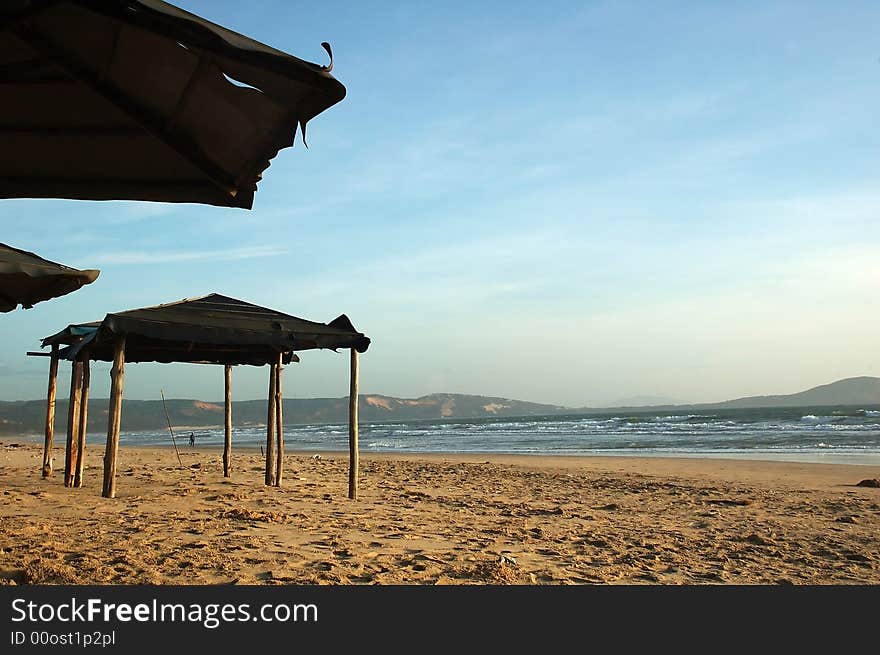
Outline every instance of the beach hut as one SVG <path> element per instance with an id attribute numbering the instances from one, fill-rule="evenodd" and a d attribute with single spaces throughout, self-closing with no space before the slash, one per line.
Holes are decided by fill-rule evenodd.
<path id="1" fill-rule="evenodd" d="M 294 144 L 298 129 L 305 145 L 306 123 L 345 97 L 345 87 L 331 75 L 334 58 L 329 43 L 320 43 L 330 58 L 328 66 L 307 62 L 159 0 L 12 0 L 0 4 L 0 198 L 49 198 L 182 202 L 251 209 L 259 180 L 279 151 Z M 87 404 L 89 361 L 100 353 L 114 361 L 114 394 L 121 398 L 124 357 L 132 361 L 202 361 L 225 364 L 228 385 L 231 366 L 243 363 L 272 365 L 280 396 L 280 367 L 295 348 L 345 347 L 345 333 L 352 339 L 352 385 L 356 389 L 357 355 L 370 341 L 359 341 L 344 315 L 324 326 L 278 313 L 280 326 L 296 320 L 304 334 L 321 338 L 293 340 L 284 347 L 266 326 L 255 328 L 265 341 L 241 342 L 238 327 L 227 325 L 201 343 L 180 336 L 183 351 L 172 346 L 175 336 L 117 332 L 121 314 L 109 315 L 103 322 L 71 326 L 46 342 L 52 346 L 43 475 L 50 475 L 55 383 L 59 358 L 73 361 L 70 414 L 85 427 L 85 409 L 79 410 L 74 402 Z M 114 478 L 105 466 L 105 495 L 112 495 Z M 356 495 L 356 449 L 349 493 Z M 356 395 L 353 391 L 354 438 L 356 447 Z M 77 443 L 68 437 L 70 460 Z M 192 359 L 199 344 L 204 360 Z M 223 334 L 234 348 L 223 350 Z M 70 431 L 78 421 L 68 420 Z"/>
<path id="2" fill-rule="evenodd" d="M 30 308 L 37 303 L 68 294 L 96 280 L 100 271 L 92 269 L 80 270 L 47 260 L 33 253 L 0 243 L 0 312 L 9 312 L 19 307 Z"/>
<path id="3" fill-rule="evenodd" d="M 321 44 L 331 58 L 327 67 L 304 61 L 159 0 L 18 0 L 0 3 L 0 170 L 0 198 L 33 197 L 101 200 L 118 199 L 197 203 L 250 209 L 262 173 L 280 150 L 293 145 L 298 127 L 304 140 L 307 121 L 345 98 L 345 87 L 330 75 L 334 62 L 329 44 Z"/>
<path id="4" fill-rule="evenodd" d="M 65 462 L 65 486 L 81 487 L 89 387 L 89 361 L 113 361 L 102 496 L 114 498 L 125 362 L 182 362 L 224 365 L 225 409 L 224 475 L 228 476 L 231 447 L 231 369 L 237 365 L 269 366 L 265 485 L 281 486 L 283 478 L 283 430 L 281 376 L 283 365 L 298 360 L 295 351 L 313 349 L 350 349 L 349 444 L 349 498 L 356 499 L 358 489 L 358 354 L 366 351 L 371 340 L 358 331 L 344 314 L 326 324 L 307 320 L 218 294 L 212 294 L 161 305 L 108 314 L 102 321 L 71 325 L 42 340 L 43 347 L 52 346 L 48 408 L 54 408 L 54 377 L 59 359 L 71 361 L 72 371 Z M 43 477 L 51 473 L 51 456 L 54 428 L 48 411 L 43 461 Z"/>

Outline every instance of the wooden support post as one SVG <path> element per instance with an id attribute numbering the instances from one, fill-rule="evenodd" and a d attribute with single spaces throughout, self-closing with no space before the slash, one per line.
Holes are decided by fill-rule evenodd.
<path id="1" fill-rule="evenodd" d="M 82 476 L 84 468 L 85 453 L 87 430 L 87 424 L 90 378 L 90 371 L 89 354 L 86 350 L 83 354 L 82 371 L 82 381 L 80 395 L 80 405 L 78 435 L 77 456 L 73 484 L 75 488 L 82 488 Z"/>
<path id="2" fill-rule="evenodd" d="M 276 382 L 275 386 L 276 428 L 276 438 L 277 452 L 276 471 L 274 485 L 280 487 L 283 480 L 283 458 L 284 452 L 283 429 L 283 406 L 282 385 L 281 387 L 283 364 L 282 360 L 283 354 L 279 353 L 277 362 L 275 366 L 275 376 Z"/>
<path id="3" fill-rule="evenodd" d="M 58 350 L 58 345 L 53 343 L 49 371 L 49 375 L 47 395 L 47 409 L 45 427 L 45 435 L 42 470 L 42 478 L 48 478 L 52 473 L 52 455 L 54 434 L 55 414 L 57 382 L 58 360 L 57 354 Z"/>
<path id="4" fill-rule="evenodd" d="M 349 421 L 349 451 L 350 457 L 349 480 L 349 490 L 348 495 L 350 499 L 356 500 L 358 496 L 358 476 L 359 458 L 358 435 L 358 352 L 353 348 L 351 349 L 350 372 Z"/>
<path id="5" fill-rule="evenodd" d="M 114 345 L 114 359 L 111 371 L 111 392 L 109 404 L 108 419 L 107 441 L 104 457 L 104 471 L 102 496 L 108 498 L 115 498 L 115 483 L 121 415 L 124 374 L 124 362 L 125 336 L 117 336 Z"/>
<path id="6" fill-rule="evenodd" d="M 77 459 L 80 393 L 82 378 L 82 363 L 74 360 L 71 364 L 71 378 L 69 395 L 65 457 L 64 482 L 64 487 L 72 487 Z"/>
<path id="7" fill-rule="evenodd" d="M 232 365 L 226 364 L 224 367 L 224 378 L 225 386 L 224 405 L 225 429 L 223 459 L 223 463 L 224 477 L 230 477 L 230 468 L 232 429 L 231 381 Z"/>
<path id="8" fill-rule="evenodd" d="M 276 410 L 275 406 L 276 398 L 276 379 L 275 364 L 270 364 L 267 420 L 267 435 L 265 469 L 265 485 L 270 486 L 274 485 L 276 472 L 276 465 L 274 444 L 276 435 L 275 432 Z"/>

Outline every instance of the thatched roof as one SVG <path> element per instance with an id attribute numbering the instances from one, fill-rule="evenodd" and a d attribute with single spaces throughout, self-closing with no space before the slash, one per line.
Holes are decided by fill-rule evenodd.
<path id="1" fill-rule="evenodd" d="M 345 97 L 345 87 L 330 75 L 332 56 L 329 67 L 310 63 L 229 30 L 160 0 L 6 0 L 0 4 L 0 151 L 0 198 L 30 197 L 102 200 L 117 199 L 199 203 L 251 209 L 258 180 L 279 150 L 293 145 L 298 125 L 304 136 L 307 122 Z"/>
<path id="2" fill-rule="evenodd" d="M 57 333 L 41 340 L 43 347 L 54 344 L 67 345 L 58 353 L 61 358 L 76 359 L 83 350 L 88 350 L 90 360 L 112 361 L 114 340 L 118 336 L 126 336 L 125 359 L 129 362 L 187 362 L 264 365 L 277 362 L 278 353 L 283 353 L 287 362 L 296 357 L 293 351 L 321 348 L 354 348 L 359 352 L 366 352 L 371 340 L 357 331 L 344 314 L 326 324 L 310 321 L 218 294 L 211 295 L 145 308 L 107 314 L 103 321 L 71 325 Z"/>
<path id="3" fill-rule="evenodd" d="M 31 252 L 22 250 L 0 243 L 0 312 L 8 312 L 20 305 L 24 308 L 30 308 L 36 303 L 70 293 L 95 280 L 99 275 L 99 270 L 80 270 L 47 260 Z"/>

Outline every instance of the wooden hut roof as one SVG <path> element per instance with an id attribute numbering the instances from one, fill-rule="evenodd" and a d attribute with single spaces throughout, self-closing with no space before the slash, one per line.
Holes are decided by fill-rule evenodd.
<path id="1" fill-rule="evenodd" d="M 18 0 L 0 2 L 0 156 L 0 197 L 39 197 L 100 200 L 117 199 L 199 203 L 250 209 L 262 173 L 280 150 L 293 145 L 298 125 L 305 139 L 306 122 L 346 97 L 345 87 L 331 75 L 332 53 L 329 67 L 310 63 L 215 24 L 160 0 Z"/>
<path id="2" fill-rule="evenodd" d="M 72 360 L 87 348 L 89 359 L 107 361 L 113 360 L 113 344 L 117 336 L 125 336 L 125 361 L 130 362 L 186 362 L 265 365 L 277 362 L 278 354 L 283 352 L 286 362 L 297 359 L 293 351 L 321 348 L 332 349 L 351 348 L 364 353 L 369 346 L 371 340 L 358 331 L 344 314 L 326 324 L 307 320 L 218 294 L 209 295 L 151 307 L 107 314 L 102 322 L 74 324 L 42 340 L 42 346 L 56 344 L 68 346 L 59 351 L 59 357 Z"/>
<path id="3" fill-rule="evenodd" d="M 99 270 L 80 270 L 47 260 L 31 252 L 22 250 L 0 243 L 0 312 L 8 312 L 20 305 L 24 308 L 30 308 L 36 303 L 70 293 L 95 280 L 99 275 Z"/>

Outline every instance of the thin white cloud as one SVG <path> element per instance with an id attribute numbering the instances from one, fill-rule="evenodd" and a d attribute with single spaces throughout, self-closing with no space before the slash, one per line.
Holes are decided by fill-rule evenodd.
<path id="1" fill-rule="evenodd" d="M 99 254 L 90 259 L 93 265 L 132 265 L 166 263 L 175 263 L 197 261 L 226 261 L 277 256 L 288 253 L 287 249 L 279 246 L 247 246 L 236 248 L 215 250 L 193 251 L 168 251 L 164 250 L 146 251 L 141 250 Z"/>
<path id="2" fill-rule="evenodd" d="M 106 216 L 102 217 L 100 222 L 109 225 L 120 225 L 139 222 L 146 220 L 169 215 L 181 211 L 181 206 L 173 203 L 148 202 L 116 201 L 109 204 L 108 208 L 112 211 Z"/>

